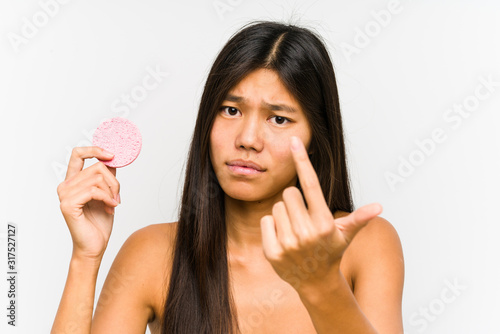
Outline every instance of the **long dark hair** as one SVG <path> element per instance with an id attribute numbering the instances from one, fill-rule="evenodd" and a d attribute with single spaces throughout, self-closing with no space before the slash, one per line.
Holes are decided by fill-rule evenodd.
<path id="1" fill-rule="evenodd" d="M 218 182 L 209 157 L 209 139 L 214 119 L 228 91 L 253 70 L 264 68 L 274 70 L 287 88 L 301 105 L 311 126 L 312 137 L 309 149 L 311 161 L 319 178 L 325 198 L 333 214 L 337 210 L 352 212 L 353 206 L 348 176 L 342 123 L 336 82 L 333 68 L 328 52 L 319 36 L 310 30 L 293 25 L 261 21 L 248 24 L 230 38 L 217 57 L 208 75 L 202 96 L 187 162 L 185 179 L 175 241 L 173 261 L 164 309 L 162 328 L 162 334 L 217 334 L 238 333 L 236 308 L 232 297 L 228 266 L 227 237 L 225 221 L 224 194 Z"/>

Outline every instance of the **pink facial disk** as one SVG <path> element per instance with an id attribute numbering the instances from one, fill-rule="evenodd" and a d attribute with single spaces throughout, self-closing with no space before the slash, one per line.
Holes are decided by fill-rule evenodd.
<path id="1" fill-rule="evenodd" d="M 133 162 L 139 155 L 142 145 L 142 137 L 138 128 L 136 125 L 127 119 L 120 117 L 115 117 L 102 122 L 95 131 L 93 135 L 93 145 L 104 149 L 114 154 L 113 160 L 99 160 L 108 166 L 118 168 L 126 166 Z"/>

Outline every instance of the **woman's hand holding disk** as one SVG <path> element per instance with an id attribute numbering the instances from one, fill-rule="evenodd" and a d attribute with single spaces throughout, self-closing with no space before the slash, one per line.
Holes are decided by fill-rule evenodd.
<path id="1" fill-rule="evenodd" d="M 114 208 L 118 205 L 119 199 L 120 184 L 116 178 L 116 168 L 108 167 L 99 162 L 83 170 L 85 159 L 94 158 L 101 160 L 111 160 L 113 155 L 106 155 L 104 150 L 96 146 L 88 147 L 75 147 L 72 152 L 65 180 L 56 188 L 60 201 L 60 208 L 69 229 L 73 242 L 73 256 L 91 259 L 100 260 L 106 248 L 112 229 L 114 217 Z"/>

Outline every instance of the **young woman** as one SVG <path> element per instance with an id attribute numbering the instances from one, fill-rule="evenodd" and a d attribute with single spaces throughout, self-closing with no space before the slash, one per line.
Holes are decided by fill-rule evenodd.
<path id="1" fill-rule="evenodd" d="M 378 216 L 383 208 L 376 203 L 353 210 L 348 177 L 341 116 L 334 72 L 327 50 L 319 37 L 307 29 L 273 22 L 255 22 L 244 27 L 228 41 L 213 64 L 203 92 L 188 159 L 179 222 L 149 225 L 133 233 L 121 248 L 107 276 L 93 317 L 93 306 L 97 273 L 112 229 L 114 208 L 120 200 L 116 170 L 99 163 L 83 170 L 84 158 L 112 159 L 100 147 L 76 147 L 71 156 L 65 181 L 58 186 L 61 208 L 73 240 L 73 252 L 66 285 L 51 333 L 143 333 L 148 325 L 152 334 L 235 333 L 320 333 L 402 333 L 401 304 L 404 272 L 402 250 L 398 236 L 391 224 Z"/>

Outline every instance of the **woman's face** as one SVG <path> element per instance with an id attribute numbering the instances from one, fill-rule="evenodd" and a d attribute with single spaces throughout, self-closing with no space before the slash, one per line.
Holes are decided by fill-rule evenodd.
<path id="1" fill-rule="evenodd" d="M 258 69 L 247 76 L 231 89 L 222 104 L 214 121 L 210 139 L 210 158 L 219 182 L 226 195 L 237 200 L 252 201 L 258 201 L 280 196 L 283 189 L 296 184 L 296 172 L 289 146 L 291 136 L 296 136 L 300 138 L 308 149 L 310 144 L 311 136 L 311 130 L 305 114 L 297 101 L 285 87 L 274 70 Z M 257 169 L 235 166 L 240 160 L 240 165 L 248 165 L 251 161 L 261 167 Z"/>

